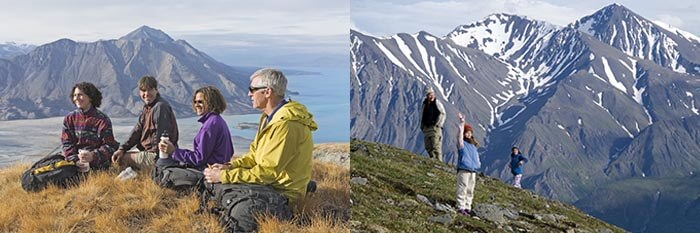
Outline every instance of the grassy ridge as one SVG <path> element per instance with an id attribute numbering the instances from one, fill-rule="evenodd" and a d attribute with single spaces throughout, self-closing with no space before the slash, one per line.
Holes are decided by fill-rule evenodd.
<path id="1" fill-rule="evenodd" d="M 455 206 L 456 180 L 454 168 L 436 161 L 413 154 L 407 151 L 380 144 L 355 140 L 351 140 L 351 176 L 367 178 L 367 185 L 351 183 L 352 193 L 353 229 L 364 231 L 413 232 L 450 232 L 459 231 L 488 232 L 502 232 L 521 229 L 533 232 L 559 232 L 571 230 L 594 232 L 604 231 L 615 232 L 624 232 L 623 230 L 585 214 L 571 205 L 545 199 L 531 192 L 514 188 L 496 179 L 482 175 L 478 175 L 473 206 L 490 204 L 512 210 L 521 215 L 515 220 L 509 220 L 503 225 L 482 218 L 471 218 L 451 213 L 452 220 L 447 225 L 427 220 L 432 217 L 441 216 L 447 214 L 434 209 L 426 204 L 414 201 L 419 193 L 434 202 Z M 551 221 L 534 216 L 554 215 L 566 216 L 563 220 Z"/>
<path id="2" fill-rule="evenodd" d="M 0 212 L 0 232 L 224 232 L 213 215 L 195 213 L 199 205 L 199 200 L 195 194 L 181 195 L 171 190 L 160 188 L 152 182 L 148 174 L 140 174 L 136 179 L 120 182 L 114 180 L 120 170 L 113 168 L 106 172 L 90 174 L 87 180 L 76 187 L 61 189 L 54 187 L 35 193 L 28 193 L 22 190 L 19 181 L 21 174 L 30 164 L 19 164 L 0 170 Z M 349 172 L 347 168 L 329 163 L 314 163 L 313 177 L 318 183 L 318 190 L 312 195 L 294 205 L 295 220 L 288 222 L 263 217 L 259 219 L 261 232 L 348 232 L 350 227 L 347 221 L 349 217 L 349 189 L 348 182 Z"/>

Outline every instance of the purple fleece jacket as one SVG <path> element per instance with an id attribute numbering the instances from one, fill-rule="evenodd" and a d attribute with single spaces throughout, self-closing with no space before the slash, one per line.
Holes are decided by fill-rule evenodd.
<path id="1" fill-rule="evenodd" d="M 217 113 L 210 112 L 203 115 L 198 121 L 203 124 L 194 139 L 193 150 L 182 149 L 178 148 L 173 152 L 172 157 L 175 160 L 186 163 L 202 171 L 208 164 L 219 163 L 223 164 L 229 162 L 234 152 L 230 132 L 224 119 Z"/>

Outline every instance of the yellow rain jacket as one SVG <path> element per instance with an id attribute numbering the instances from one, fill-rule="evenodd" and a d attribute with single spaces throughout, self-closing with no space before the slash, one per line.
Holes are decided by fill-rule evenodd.
<path id="1" fill-rule="evenodd" d="M 250 145 L 249 152 L 239 158 L 231 159 L 231 168 L 221 172 L 221 183 L 230 183 L 270 184 L 277 190 L 281 190 L 286 197 L 292 202 L 305 195 L 307 183 L 310 181 L 312 169 L 312 151 L 314 146 L 311 131 L 317 130 L 317 125 L 313 119 L 313 115 L 309 113 L 304 105 L 290 100 L 275 113 L 269 123 L 259 130 Z M 260 118 L 260 126 L 264 125 L 267 115 L 263 113 Z"/>

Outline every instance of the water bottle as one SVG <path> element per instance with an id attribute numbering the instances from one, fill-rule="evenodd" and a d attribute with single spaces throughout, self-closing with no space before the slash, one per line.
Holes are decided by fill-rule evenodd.
<path id="1" fill-rule="evenodd" d="M 84 149 L 79 149 L 79 159 L 76 164 L 78 167 L 80 172 L 84 172 L 82 173 L 89 172 L 90 170 L 90 165 L 89 163 L 84 161 L 82 158 L 85 155 L 83 154 L 89 153 L 89 151 Z"/>
<path id="2" fill-rule="evenodd" d="M 160 138 L 160 142 L 169 141 L 169 136 L 167 132 L 163 132 L 163 133 Z M 164 151 L 159 151 L 159 157 L 163 159 L 168 158 L 168 154 Z"/>

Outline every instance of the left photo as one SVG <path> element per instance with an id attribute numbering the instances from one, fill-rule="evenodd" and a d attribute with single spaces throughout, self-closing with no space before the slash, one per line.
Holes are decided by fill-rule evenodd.
<path id="1" fill-rule="evenodd" d="M 347 42 L 350 9 L 348 1 L 305 1 L 290 3 L 282 1 L 231 2 L 211 1 L 192 2 L 186 1 L 125 1 L 117 3 L 100 3 L 78 0 L 69 4 L 32 1 L 6 4 L 0 11 L 1 29 L 4 33 L 0 37 L 0 197 L 0 232 L 346 232 L 350 231 L 349 140 L 349 93 L 347 66 Z"/>

